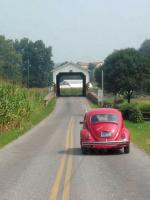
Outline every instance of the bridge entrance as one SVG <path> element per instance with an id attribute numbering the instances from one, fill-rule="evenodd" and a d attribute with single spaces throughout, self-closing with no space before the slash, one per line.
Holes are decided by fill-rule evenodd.
<path id="1" fill-rule="evenodd" d="M 56 92 L 57 96 L 86 96 L 86 77 L 83 73 L 79 72 L 60 72 L 56 77 Z"/>

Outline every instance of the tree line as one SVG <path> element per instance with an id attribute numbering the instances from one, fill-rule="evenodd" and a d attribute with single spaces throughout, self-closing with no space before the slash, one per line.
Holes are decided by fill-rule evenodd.
<path id="1" fill-rule="evenodd" d="M 28 39 L 29 38 L 24 38 L 20 40 L 14 40 L 6 39 L 5 36 L 0 35 L 0 79 L 8 80 L 9 81 L 16 84 L 22 84 L 23 86 L 30 87 L 44 87 L 48 85 L 48 83 L 52 81 L 52 78 L 51 71 L 53 67 L 52 54 L 52 47 L 46 47 L 43 41 L 42 40 L 38 40 L 34 42 Z"/>
<path id="2" fill-rule="evenodd" d="M 133 48 L 122 49 L 120 50 L 116 50 L 105 59 L 104 64 L 103 66 L 96 69 L 95 72 L 95 79 L 99 86 L 101 86 L 101 75 L 103 69 L 104 75 L 104 87 L 107 92 L 110 92 L 116 95 L 117 94 L 122 94 L 127 98 L 129 103 L 132 96 L 135 92 L 137 92 L 141 94 L 146 93 L 150 94 L 150 40 L 145 40 L 142 44 L 140 48 L 137 50 Z"/>

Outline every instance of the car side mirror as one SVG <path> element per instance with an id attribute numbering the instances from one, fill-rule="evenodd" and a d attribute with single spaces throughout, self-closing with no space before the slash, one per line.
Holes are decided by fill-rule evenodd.
<path id="1" fill-rule="evenodd" d="M 84 124 L 84 122 L 82 121 L 80 121 L 80 124 Z"/>

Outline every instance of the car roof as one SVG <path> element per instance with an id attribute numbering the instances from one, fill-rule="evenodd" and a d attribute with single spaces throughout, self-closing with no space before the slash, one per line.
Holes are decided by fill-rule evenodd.
<path id="1" fill-rule="evenodd" d="M 86 112 L 86 114 L 92 116 L 90 115 L 103 114 L 118 114 L 121 112 L 119 110 L 112 108 L 99 108 L 95 109 L 91 109 L 90 111 Z"/>

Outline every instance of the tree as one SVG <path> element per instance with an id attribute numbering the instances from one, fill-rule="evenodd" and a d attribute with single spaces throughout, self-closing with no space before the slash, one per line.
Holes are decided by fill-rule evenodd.
<path id="1" fill-rule="evenodd" d="M 145 55 L 150 56 L 150 39 L 148 39 L 144 41 L 141 46 L 139 50 L 139 51 Z"/>
<path id="2" fill-rule="evenodd" d="M 9 80 L 10 81 L 14 83 L 20 83 L 22 79 L 21 67 L 22 61 L 21 55 L 18 53 L 16 51 L 13 46 L 13 41 L 11 40 L 6 40 L 4 36 L 0 36 L 0 78 Z"/>
<path id="3" fill-rule="evenodd" d="M 17 40 L 14 42 L 14 46 L 17 51 L 22 54 L 23 63 L 22 67 L 23 79 L 23 84 L 24 84 L 30 87 L 44 87 L 48 85 L 48 81 L 50 81 L 52 77 L 51 76 L 50 71 L 52 70 L 53 64 L 52 59 L 51 61 L 52 53 L 52 48 L 50 47 L 45 47 L 45 44 L 40 40 L 33 42 L 28 39 L 28 38 L 24 38 L 19 41 Z"/>
<path id="4" fill-rule="evenodd" d="M 112 54 L 107 57 L 103 66 L 102 67 L 97 69 L 96 72 L 95 76 L 96 80 L 100 85 L 101 81 L 100 79 L 101 75 L 101 71 L 103 68 L 104 74 L 104 88 L 109 92 L 111 92 L 115 94 L 120 93 L 124 95 L 128 100 L 128 103 L 130 103 L 130 100 L 134 91 L 137 91 L 141 86 L 146 77 L 146 80 L 150 74 L 147 74 L 149 70 L 148 71 L 149 67 L 146 65 L 148 64 L 144 56 L 138 51 L 134 49 L 130 48 L 126 49 L 113 52 Z"/>
<path id="5" fill-rule="evenodd" d="M 102 78 L 101 80 L 102 77 L 101 75 L 102 71 L 102 68 L 103 70 L 102 66 L 97 68 L 96 67 L 94 74 L 95 79 L 98 85 L 98 86 L 102 87 L 101 82 L 102 82 Z"/>
<path id="6" fill-rule="evenodd" d="M 94 82 L 95 81 L 94 78 L 94 74 L 96 66 L 97 65 L 93 63 L 89 63 L 88 69 L 89 69 L 90 78 L 90 82 Z"/>
<path id="7" fill-rule="evenodd" d="M 145 55 L 145 59 L 147 63 L 147 65 L 148 67 L 150 63 L 150 39 L 145 40 L 143 43 L 142 43 L 140 48 L 139 51 L 141 54 Z M 149 77 L 145 79 L 142 85 L 141 91 L 142 90 L 143 90 L 147 93 L 150 93 L 150 79 Z M 150 76 L 150 67 L 149 67 L 148 71 L 149 69 L 149 72 L 146 74 Z"/>

